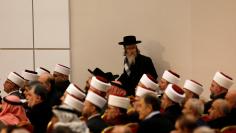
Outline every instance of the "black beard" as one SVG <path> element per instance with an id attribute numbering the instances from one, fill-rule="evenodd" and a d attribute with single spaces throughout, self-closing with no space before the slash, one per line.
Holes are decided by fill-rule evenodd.
<path id="1" fill-rule="evenodd" d="M 211 99 L 215 99 L 216 96 L 212 93 L 211 92 L 210 97 Z"/>

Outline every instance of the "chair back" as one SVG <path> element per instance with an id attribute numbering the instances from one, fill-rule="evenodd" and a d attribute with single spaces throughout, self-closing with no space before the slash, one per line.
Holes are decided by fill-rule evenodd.
<path id="1" fill-rule="evenodd" d="M 139 126 L 139 124 L 137 123 L 129 123 L 125 125 L 127 126 L 131 129 L 132 133 L 137 133 Z"/>
<path id="2" fill-rule="evenodd" d="M 236 133 L 236 125 L 231 125 L 233 126 L 227 126 L 223 128 L 222 128 L 220 132 L 223 133 Z"/>

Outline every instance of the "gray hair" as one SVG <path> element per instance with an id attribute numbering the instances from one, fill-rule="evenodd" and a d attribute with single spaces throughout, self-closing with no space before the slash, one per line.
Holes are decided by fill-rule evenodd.
<path id="1" fill-rule="evenodd" d="M 89 130 L 85 122 L 80 120 L 77 114 L 72 113 L 61 110 L 56 109 L 56 106 L 53 110 L 54 115 L 57 117 L 59 121 L 56 124 L 55 122 L 54 129 L 55 129 L 59 127 L 68 127 L 70 129 L 75 133 L 89 133 Z M 66 109 L 72 109 L 70 110 L 74 109 L 64 104 L 63 105 L 59 105 L 59 107 Z"/>
<path id="2" fill-rule="evenodd" d="M 60 110 L 56 108 L 57 107 L 70 110 L 73 110 L 73 108 L 65 104 L 61 104 L 63 105 L 55 106 L 55 108 L 51 111 L 53 111 L 54 115 L 58 118 L 59 122 L 67 123 L 68 122 L 79 121 L 79 118 L 77 114 L 69 112 L 63 111 L 65 110 Z"/>
<path id="3" fill-rule="evenodd" d="M 54 129 L 58 128 L 59 127 L 67 127 L 74 133 L 89 133 L 89 129 L 84 121 L 78 120 L 79 121 L 65 122 L 67 123 L 62 122 L 58 122 L 54 125 Z"/>
<path id="4" fill-rule="evenodd" d="M 219 104 L 218 103 L 219 106 L 218 107 L 219 111 L 223 113 L 223 115 L 226 115 L 230 113 L 231 109 L 228 102 L 226 100 L 222 99 L 218 99 L 213 102 L 218 102 Z"/>
<path id="5" fill-rule="evenodd" d="M 201 116 L 204 112 L 204 105 L 202 101 L 198 99 L 194 98 L 189 99 L 186 103 L 189 103 L 187 102 L 191 103 L 190 106 L 191 109 L 195 111 L 195 112 L 194 116 L 195 115 Z"/>

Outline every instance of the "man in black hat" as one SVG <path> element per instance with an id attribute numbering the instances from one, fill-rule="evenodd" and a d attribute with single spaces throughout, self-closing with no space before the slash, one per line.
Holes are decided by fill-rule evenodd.
<path id="1" fill-rule="evenodd" d="M 127 94 L 130 95 L 134 95 L 135 91 L 135 87 L 136 87 L 141 77 L 144 73 L 149 74 L 156 79 L 158 76 L 156 72 L 155 68 L 150 57 L 145 56 L 140 54 L 140 52 L 136 44 L 138 44 L 142 42 L 138 40 L 137 41 L 135 36 L 126 36 L 123 38 L 123 42 L 119 42 L 119 44 L 124 46 L 124 57 L 125 55 L 124 64 L 124 69 L 123 73 L 118 80 L 121 81 L 127 91 Z"/>

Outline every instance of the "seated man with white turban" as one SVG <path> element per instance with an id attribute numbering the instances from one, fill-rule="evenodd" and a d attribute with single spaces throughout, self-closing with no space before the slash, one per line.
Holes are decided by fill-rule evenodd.
<path id="1" fill-rule="evenodd" d="M 106 99 L 105 99 L 101 96 L 92 91 L 88 91 L 88 93 L 85 100 L 84 105 L 82 112 L 83 117 L 87 118 L 87 119 L 86 123 L 90 131 L 94 133 L 99 133 L 108 126 L 105 122 L 101 117 L 101 112 L 107 102 Z"/>
<path id="2" fill-rule="evenodd" d="M 165 91 L 163 96 L 161 100 L 161 106 L 164 111 L 163 113 L 170 121 L 171 119 L 172 124 L 175 124 L 176 119 L 182 114 L 181 110 L 181 104 L 185 97 L 185 94 L 183 90 L 178 86 L 174 84 L 169 84 Z"/>
<path id="3" fill-rule="evenodd" d="M 159 85 L 161 93 L 164 93 L 165 89 L 167 88 L 168 84 L 178 84 L 180 80 L 180 75 L 175 72 L 171 70 L 165 70 L 161 79 L 159 83 Z"/>
<path id="4" fill-rule="evenodd" d="M 70 72 L 70 68 L 64 65 L 58 64 L 57 63 L 53 72 L 53 76 L 55 80 L 55 89 L 56 87 L 58 97 L 64 96 L 63 95 L 64 93 L 67 88 L 70 84 L 69 78 Z"/>
<path id="5" fill-rule="evenodd" d="M 139 105 L 140 97 L 146 94 L 152 94 L 157 96 L 159 90 L 157 82 L 151 75 L 147 74 L 143 74 L 143 75 L 140 80 L 138 84 L 135 89 L 135 97 L 132 102 L 132 98 L 131 100 L 132 104 L 132 108 L 129 108 L 128 113 L 130 121 L 134 122 L 138 122 L 139 120 L 138 115 L 139 115 L 137 111 L 138 111 Z"/>
<path id="6" fill-rule="evenodd" d="M 18 96 L 21 100 L 22 98 L 23 100 L 24 96 L 20 91 L 20 88 L 23 88 L 24 86 L 24 78 L 17 73 L 15 72 L 10 72 L 5 82 L 4 83 L 4 90 L 8 95 L 12 95 L 10 94 Z"/>
<path id="7" fill-rule="evenodd" d="M 203 90 L 203 85 L 194 80 L 186 80 L 183 88 L 185 92 L 186 96 L 185 95 L 184 104 L 187 100 L 188 102 L 188 99 L 195 98 L 199 99 L 199 98 L 202 93 L 204 89 Z"/>
<path id="8" fill-rule="evenodd" d="M 109 95 L 108 102 L 108 107 L 105 112 L 105 115 L 104 113 L 105 118 L 104 120 L 110 125 L 116 125 L 127 124 L 129 122 L 128 119 L 127 114 L 127 110 L 130 105 L 130 99 L 125 97 L 117 96 L 113 95 Z"/>
<path id="9" fill-rule="evenodd" d="M 233 84 L 233 79 L 227 75 L 222 72 L 216 72 L 212 81 L 210 88 L 211 93 L 210 97 L 212 100 L 206 103 L 205 106 L 204 113 L 207 113 L 211 106 L 211 105 L 214 101 L 215 100 L 221 98 L 225 98 L 225 96 L 228 91 Z"/>

